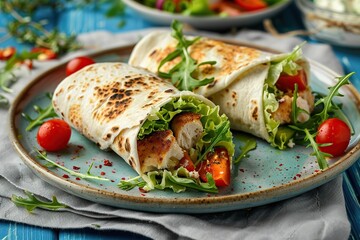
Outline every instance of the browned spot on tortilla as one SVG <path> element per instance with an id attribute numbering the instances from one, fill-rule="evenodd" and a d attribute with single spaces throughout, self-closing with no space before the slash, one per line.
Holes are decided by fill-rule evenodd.
<path id="1" fill-rule="evenodd" d="M 157 50 L 156 49 L 152 51 L 149 56 L 151 57 L 152 56 L 155 54 L 156 54 Z"/>
<path id="2" fill-rule="evenodd" d="M 252 117 L 256 122 L 258 119 L 258 108 L 259 107 L 255 106 L 252 111 Z"/>
<path id="3" fill-rule="evenodd" d="M 77 129 L 82 129 L 82 118 L 80 110 L 80 104 L 75 104 L 71 105 L 68 113 L 68 117 L 70 121 L 71 122 L 72 122 Z"/>
<path id="4" fill-rule="evenodd" d="M 125 142 L 125 150 L 128 152 L 130 152 L 131 149 L 129 139 L 128 137 Z"/>
<path id="5" fill-rule="evenodd" d="M 134 159 L 135 158 L 131 157 L 129 159 L 129 164 L 134 170 L 135 168 Z"/>
<path id="6" fill-rule="evenodd" d="M 234 91 L 233 91 L 231 97 L 232 95 L 232 97 L 235 101 L 237 98 L 237 93 Z"/>
<path id="7" fill-rule="evenodd" d="M 111 128 L 111 131 L 114 132 L 118 131 L 119 127 L 115 126 Z"/>
<path id="8" fill-rule="evenodd" d="M 58 92 L 57 90 L 56 96 L 58 96 L 64 91 L 62 87 Z"/>
<path id="9" fill-rule="evenodd" d="M 217 80 L 214 80 L 214 81 L 206 86 L 207 88 L 211 88 L 215 86 L 217 82 Z"/>
<path id="10" fill-rule="evenodd" d="M 167 93 L 175 92 L 174 91 L 174 89 L 168 89 L 164 91 Z"/>
<path id="11" fill-rule="evenodd" d="M 111 138 L 112 134 L 108 133 L 108 135 L 107 133 L 105 137 L 103 137 L 103 140 L 107 141 L 108 140 Z"/>

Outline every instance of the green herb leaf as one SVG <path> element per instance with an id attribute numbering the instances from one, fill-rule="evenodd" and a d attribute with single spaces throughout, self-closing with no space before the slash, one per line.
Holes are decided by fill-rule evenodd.
<path id="1" fill-rule="evenodd" d="M 336 96 L 341 96 L 338 91 L 343 85 L 350 84 L 350 77 L 354 74 L 356 74 L 353 72 L 348 74 L 345 76 L 337 78 L 339 79 L 336 85 L 332 87 L 329 88 L 329 94 L 326 96 L 318 100 L 315 104 L 315 106 L 322 104 L 325 105 L 323 109 L 320 113 L 316 114 L 316 117 L 319 117 L 319 122 L 322 122 L 329 118 L 329 111 L 330 113 L 333 109 L 338 110 L 338 108 L 333 102 L 333 98 Z"/>
<path id="2" fill-rule="evenodd" d="M 247 138 L 243 140 L 245 144 L 242 147 L 241 145 L 239 146 L 240 152 L 239 156 L 234 160 L 234 164 L 236 164 L 240 162 L 240 160 L 248 156 L 248 153 L 253 150 L 256 149 L 257 145 L 256 140 L 252 138 Z"/>
<path id="3" fill-rule="evenodd" d="M 62 208 L 66 208 L 67 207 L 65 204 L 59 203 L 56 197 L 54 195 L 51 202 L 47 201 L 42 201 L 35 197 L 35 195 L 29 192 L 25 192 L 28 198 L 24 198 L 20 196 L 14 195 L 12 195 L 11 199 L 12 203 L 13 201 L 17 206 L 26 208 L 29 212 L 31 212 L 36 208 L 40 208 L 54 211 Z"/>
<path id="4" fill-rule="evenodd" d="M 140 187 L 141 188 L 145 186 L 146 184 L 146 182 L 140 177 L 142 176 L 139 176 L 125 180 L 121 180 L 118 184 L 118 186 L 120 189 L 128 191 L 136 187 Z"/>
<path id="5" fill-rule="evenodd" d="M 38 115 L 36 118 L 32 119 L 28 114 L 24 113 L 22 113 L 22 115 L 25 119 L 29 121 L 29 123 L 27 127 L 26 126 L 26 131 L 30 131 L 35 127 L 40 125 L 44 123 L 45 119 L 56 117 L 57 117 L 57 114 L 55 112 L 51 102 L 50 102 L 48 106 L 46 108 L 42 108 L 36 105 L 33 107 L 36 113 L 37 111 Z M 50 100 L 52 97 L 52 95 L 51 94 L 47 94 L 47 96 Z"/>
<path id="6" fill-rule="evenodd" d="M 60 165 L 53 161 L 48 158 L 46 152 L 35 149 L 35 150 L 38 154 L 38 158 L 46 161 L 50 163 L 68 173 L 73 176 L 78 177 L 82 179 L 98 180 L 105 181 L 110 181 L 109 179 L 99 176 L 97 176 L 90 174 L 90 171 L 93 165 L 93 163 L 92 163 L 87 171 L 87 173 L 85 174 L 77 172 L 76 172 L 65 167 Z"/>
<path id="7" fill-rule="evenodd" d="M 298 85 L 296 84 L 293 86 L 295 87 L 293 95 L 292 105 L 291 118 L 291 122 L 295 124 L 295 126 L 298 122 L 298 116 L 302 113 L 304 113 L 310 116 L 310 113 L 302 109 L 297 106 L 298 90 Z"/>
<path id="8" fill-rule="evenodd" d="M 221 123 L 215 130 L 216 133 L 214 138 L 212 138 L 211 142 L 205 148 L 205 149 L 201 155 L 197 160 L 195 163 L 195 166 L 199 164 L 210 151 L 213 151 L 214 148 L 217 144 L 225 139 L 227 139 L 228 135 L 227 137 L 230 127 L 230 123 L 229 121 L 225 121 Z"/>
<path id="9" fill-rule="evenodd" d="M 180 90 L 188 90 L 190 91 L 197 87 L 199 87 L 210 83 L 214 81 L 214 78 L 207 78 L 200 80 L 193 77 L 200 66 L 206 64 L 214 65 L 217 62 L 213 61 L 209 61 L 197 64 L 196 60 L 191 57 L 188 51 L 188 47 L 200 39 L 199 37 L 192 40 L 187 40 L 183 35 L 183 25 L 174 19 L 171 26 L 172 30 L 172 35 L 178 42 L 176 49 L 161 61 L 158 70 L 158 76 L 165 78 L 170 78 L 175 87 L 176 87 Z M 173 60 L 179 56 L 182 60 L 177 64 L 167 73 L 161 71 L 160 69 L 164 64 Z"/>

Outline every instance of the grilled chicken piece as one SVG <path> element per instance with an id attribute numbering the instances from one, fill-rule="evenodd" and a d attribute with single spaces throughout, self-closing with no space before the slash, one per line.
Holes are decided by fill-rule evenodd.
<path id="1" fill-rule="evenodd" d="M 141 171 L 144 173 L 155 170 L 162 169 L 172 169 L 177 165 L 179 161 L 184 155 L 183 151 L 178 144 L 171 130 L 166 130 L 164 131 L 159 131 L 155 132 L 141 140 L 137 140 L 137 146 L 140 163 L 141 167 Z"/>
<path id="2" fill-rule="evenodd" d="M 287 95 L 284 96 L 284 97 L 279 100 L 279 106 L 277 110 L 272 114 L 273 119 L 281 124 L 286 124 L 291 123 L 291 119 L 292 105 L 293 97 L 291 97 Z M 313 100 L 309 103 L 307 99 L 304 99 L 300 94 L 297 98 L 297 106 L 302 109 L 309 113 L 309 114 L 306 113 L 300 113 L 297 120 L 300 122 L 305 122 L 309 119 L 309 115 L 311 112 L 313 109 Z M 311 95 L 305 94 L 302 96 L 309 98 L 310 96 Z"/>
<path id="3" fill-rule="evenodd" d="M 174 134 L 175 137 L 179 146 L 187 151 L 188 151 L 193 147 L 194 147 L 201 137 L 203 132 L 203 127 L 201 121 L 200 122 L 201 115 L 196 113 L 187 112 L 176 115 L 171 122 L 171 129 L 173 130 Z"/>
<path id="4" fill-rule="evenodd" d="M 306 100 L 307 103 L 309 107 L 310 113 L 314 110 L 314 98 L 315 100 L 314 96 L 311 91 L 310 88 L 307 88 L 307 89 L 298 93 L 299 96 L 305 100 Z"/>

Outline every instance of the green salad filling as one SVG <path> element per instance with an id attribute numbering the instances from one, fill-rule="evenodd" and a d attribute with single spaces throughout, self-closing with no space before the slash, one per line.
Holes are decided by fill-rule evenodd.
<path id="1" fill-rule="evenodd" d="M 190 96 L 183 96 L 178 98 L 174 98 L 163 106 L 157 111 L 152 111 L 142 126 L 138 134 L 138 140 L 142 139 L 154 132 L 166 130 L 170 129 L 171 120 L 178 114 L 185 112 L 193 112 L 201 115 L 200 120 L 203 126 L 204 132 L 194 148 L 190 150 L 189 155 L 196 165 L 204 159 L 208 153 L 213 151 L 215 147 L 223 147 L 227 149 L 229 156 L 233 156 L 235 147 L 232 141 L 232 134 L 230 130 L 230 123 L 226 115 L 220 115 L 218 106 L 213 107 L 206 104 L 197 98 Z M 195 176 L 186 169 L 181 167 L 175 170 L 159 170 L 146 173 L 141 181 L 132 179 L 120 181 L 120 188 L 125 188 L 136 185 L 142 187 L 146 190 L 170 188 L 175 192 L 185 191 L 186 188 L 196 189 L 196 190 L 214 193 L 218 191 L 211 174 L 206 174 L 208 182 L 202 182 Z"/>
<path id="2" fill-rule="evenodd" d="M 272 113 L 276 112 L 279 107 L 278 99 L 280 99 L 284 96 L 284 92 L 280 91 L 276 86 L 276 83 L 279 78 L 281 73 L 285 73 L 289 75 L 296 75 L 301 66 L 296 62 L 302 58 L 301 45 L 294 48 L 293 52 L 280 59 L 271 62 L 268 75 L 265 81 L 263 95 L 264 112 L 266 128 L 268 132 L 270 137 L 269 141 L 271 145 L 280 149 L 285 149 L 295 132 L 295 131 L 285 126 L 280 126 L 280 123 L 272 118 Z"/>

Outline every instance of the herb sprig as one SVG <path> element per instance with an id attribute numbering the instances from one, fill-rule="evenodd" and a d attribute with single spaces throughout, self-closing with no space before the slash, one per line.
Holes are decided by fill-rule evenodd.
<path id="1" fill-rule="evenodd" d="M 82 179 L 88 179 L 106 181 L 110 181 L 109 179 L 99 176 L 92 175 L 90 172 L 93 166 L 93 161 L 92 163 L 86 173 L 86 174 L 81 173 L 77 172 L 74 171 L 60 165 L 48 158 L 46 152 L 40 151 L 36 149 L 35 150 L 38 154 L 38 158 L 46 161 L 68 173 L 73 176 L 78 177 Z"/>
<path id="2" fill-rule="evenodd" d="M 28 197 L 26 198 L 13 194 L 11 198 L 11 201 L 15 203 L 15 205 L 26 208 L 27 211 L 32 212 L 34 209 L 39 208 L 55 211 L 56 210 L 67 207 L 65 204 L 59 203 L 55 195 L 52 197 L 52 201 L 43 201 L 35 197 L 36 196 L 32 193 L 25 191 L 26 196 Z"/>
<path id="3" fill-rule="evenodd" d="M 200 156 L 195 163 L 195 166 L 197 166 L 205 157 L 209 152 L 213 150 L 216 145 L 224 139 L 226 139 L 226 135 L 229 131 L 230 127 L 230 122 L 228 121 L 223 121 L 216 129 L 216 134 L 215 132 L 216 137 L 212 138 L 212 139 L 209 145 L 207 145 L 204 151 Z"/>
<path id="4" fill-rule="evenodd" d="M 35 105 L 33 106 L 34 110 L 38 113 L 38 116 L 35 118 L 31 118 L 28 114 L 24 113 L 22 113 L 22 115 L 25 119 L 29 121 L 29 123 L 27 127 L 26 126 L 26 131 L 30 131 L 35 127 L 40 125 L 45 122 L 43 121 L 48 118 L 56 117 L 57 115 L 55 112 L 51 102 L 50 102 L 48 106 L 44 108 L 39 107 L 41 106 Z M 46 96 L 50 99 L 52 99 L 52 95 L 48 93 Z"/>
<path id="5" fill-rule="evenodd" d="M 142 188 L 143 187 L 147 184 L 146 183 L 142 178 L 141 176 L 136 176 L 136 177 L 125 180 L 122 180 L 118 183 L 118 187 L 123 190 L 128 191 L 136 187 Z"/>
<path id="6" fill-rule="evenodd" d="M 319 148 L 320 147 L 328 146 L 328 144 L 323 144 L 319 145 L 314 139 L 317 133 L 317 129 L 319 125 L 331 116 L 333 117 L 340 115 L 340 118 L 345 119 L 351 129 L 351 125 L 349 121 L 341 111 L 339 106 L 332 101 L 335 96 L 342 96 L 339 92 L 340 88 L 345 85 L 350 84 L 350 77 L 355 73 L 353 72 L 338 78 L 338 82 L 333 86 L 329 88 L 329 93 L 325 96 L 320 97 L 315 103 L 315 107 L 321 108 L 320 111 L 310 116 L 309 120 L 303 123 L 298 123 L 296 119 L 298 115 L 302 111 L 296 105 L 296 103 L 292 105 L 292 110 L 294 113 L 294 125 L 290 125 L 291 128 L 297 131 L 298 139 L 306 143 L 310 143 L 306 147 L 312 146 L 314 152 L 310 155 L 316 156 L 320 169 L 324 169 L 328 167 L 328 164 L 326 158 L 328 157 L 332 157 L 332 155 L 327 153 L 322 152 Z M 296 91 L 295 89 L 295 100 L 296 98 Z"/>
<path id="7" fill-rule="evenodd" d="M 10 93 L 12 92 L 11 85 L 15 82 L 17 81 L 17 76 L 16 78 L 15 71 L 22 65 L 20 64 L 26 61 L 30 61 L 30 62 L 38 57 L 38 53 L 33 53 L 26 51 L 24 51 L 20 53 L 15 53 L 11 58 L 6 61 L 4 67 L 0 68 L 0 89 L 5 92 Z M 0 100 L 1 98 L 0 105 L 3 106 L 8 106 L 8 100 L 4 95 L 0 94 Z"/>
<path id="8" fill-rule="evenodd" d="M 207 64 L 211 65 L 215 65 L 217 61 L 208 61 L 200 63 L 197 63 L 197 61 L 191 57 L 188 51 L 189 47 L 200 39 L 200 37 L 197 37 L 191 40 L 186 39 L 183 34 L 183 25 L 174 19 L 171 25 L 172 31 L 172 35 L 178 42 L 178 43 L 174 51 L 172 52 L 161 61 L 158 67 L 158 75 L 164 78 L 171 79 L 172 83 L 180 90 L 187 90 L 191 91 L 195 88 L 214 82 L 214 78 L 196 79 L 194 76 L 199 67 Z M 167 62 L 170 62 L 178 57 L 182 58 L 180 62 L 170 69 L 168 73 L 162 72 L 161 69 Z"/>
<path id="9" fill-rule="evenodd" d="M 240 144 L 239 149 L 240 149 L 240 153 L 237 158 L 233 161 L 234 163 L 235 164 L 239 163 L 241 160 L 242 159 L 248 156 L 248 153 L 253 150 L 256 149 L 257 145 L 257 141 L 251 138 L 246 137 L 245 139 L 244 137 L 244 143 L 245 143 L 242 147 Z"/>

